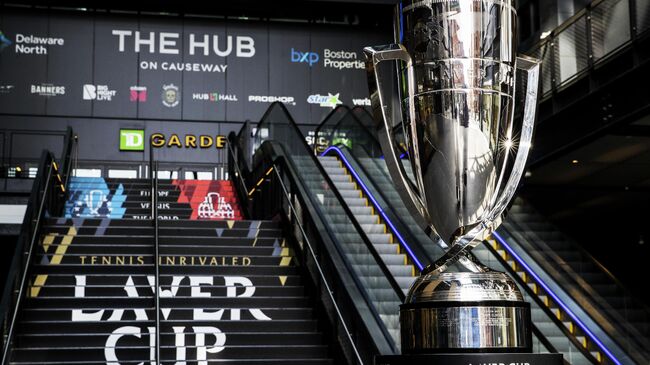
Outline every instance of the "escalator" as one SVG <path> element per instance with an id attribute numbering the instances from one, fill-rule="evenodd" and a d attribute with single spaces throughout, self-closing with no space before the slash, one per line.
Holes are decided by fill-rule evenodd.
<path id="1" fill-rule="evenodd" d="M 539 215 L 518 199 L 503 225 L 488 242 L 475 248 L 472 253 L 480 262 L 496 270 L 508 272 L 514 277 L 526 299 L 531 305 L 535 338 L 535 351 L 561 352 L 568 363 L 575 364 L 603 363 L 624 364 L 648 364 L 648 331 L 647 310 L 632 300 L 608 273 L 583 252 L 572 245 Z M 383 214 L 383 221 L 395 236 L 410 236 L 409 245 L 422 247 L 432 257 L 438 257 L 444 248 L 432 244 L 408 213 L 391 180 L 376 140 L 367 130 L 367 126 L 372 124 L 371 116 L 359 107 L 352 110 L 340 106 L 338 111 L 333 111 L 317 129 L 316 138 L 319 144 L 315 149 L 320 155 L 335 158 L 347 167 L 344 173 L 354 177 L 358 185 L 363 187 L 364 196 Z"/>

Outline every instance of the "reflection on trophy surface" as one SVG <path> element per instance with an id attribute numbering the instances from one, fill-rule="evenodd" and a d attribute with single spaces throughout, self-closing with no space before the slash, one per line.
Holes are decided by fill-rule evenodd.
<path id="1" fill-rule="evenodd" d="M 502 352 L 530 352 L 532 348 L 530 309 L 512 279 L 503 273 L 494 271 L 472 261 L 469 251 L 492 233 L 500 223 L 501 216 L 513 196 L 523 171 L 531 140 L 537 97 L 539 64 L 536 60 L 516 57 L 516 15 L 512 0 L 430 0 L 404 2 L 396 22 L 401 44 L 366 48 L 373 104 L 378 124 L 378 134 L 390 173 L 400 195 L 421 225 L 434 238 L 439 237 L 449 248 L 445 255 L 427 268 L 413 285 L 400 311 L 403 352 L 479 351 Z M 514 119 L 515 75 L 525 80 L 523 118 Z M 402 132 L 413 172 L 413 181 L 408 177 L 398 156 L 396 131 Z M 398 74 L 385 72 L 385 68 L 395 66 Z M 396 79 L 398 85 L 396 94 L 391 86 Z"/>

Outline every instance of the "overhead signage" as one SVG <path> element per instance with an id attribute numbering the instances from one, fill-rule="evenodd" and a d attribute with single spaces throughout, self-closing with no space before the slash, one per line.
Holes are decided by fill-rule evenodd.
<path id="1" fill-rule="evenodd" d="M 96 17 L 91 12 L 70 17 L 62 13 L 33 12 L 14 14 L 9 10 L 4 14 L 0 35 L 0 97 L 0 109 L 6 114 L 53 115 L 59 117 L 77 117 L 187 121 L 238 122 L 259 120 L 272 102 L 280 102 L 286 105 L 293 118 L 300 124 L 318 124 L 337 105 L 367 105 L 368 92 L 363 51 L 365 45 L 388 43 L 391 34 L 381 35 L 376 30 L 313 24 L 291 26 L 271 21 L 216 20 L 208 22 L 190 18 L 131 17 L 114 14 Z"/>
<path id="2" fill-rule="evenodd" d="M 220 135 L 213 136 L 207 135 L 199 135 L 187 134 L 182 137 L 174 133 L 167 137 L 162 133 L 153 133 L 150 139 L 152 147 L 161 148 L 165 147 L 170 148 L 198 148 L 205 149 L 213 147 L 219 149 L 225 148 L 226 136 Z"/>

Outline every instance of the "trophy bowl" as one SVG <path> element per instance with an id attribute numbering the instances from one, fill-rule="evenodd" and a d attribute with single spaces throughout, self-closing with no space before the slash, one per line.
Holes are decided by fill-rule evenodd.
<path id="1" fill-rule="evenodd" d="M 529 352 L 533 349 L 529 307 L 510 276 L 475 263 L 469 251 L 489 236 L 496 228 L 521 179 L 531 142 L 538 90 L 539 61 L 516 56 L 516 14 L 512 0 L 429 0 L 404 2 L 396 19 L 396 31 L 401 43 L 365 48 L 372 105 L 376 119 L 378 136 L 391 177 L 399 194 L 415 218 L 434 240 L 442 240 L 448 249 L 444 255 L 425 269 L 412 286 L 400 311 L 402 353 L 438 352 Z M 525 75 L 523 118 L 514 122 L 515 80 L 518 70 Z M 403 135 L 399 141 L 405 145 L 413 173 L 412 179 L 407 175 L 399 156 L 397 132 Z M 381 63 L 392 66 L 388 73 L 380 69 Z M 459 272 L 449 270 L 453 266 L 462 266 Z"/>

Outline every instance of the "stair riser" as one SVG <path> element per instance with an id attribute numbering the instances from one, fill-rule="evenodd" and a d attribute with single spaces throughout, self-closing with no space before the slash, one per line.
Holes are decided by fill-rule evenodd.
<path id="1" fill-rule="evenodd" d="M 239 333 L 236 332 L 232 333 L 225 333 L 227 341 L 227 345 L 231 346 L 270 345 L 284 345 L 288 344 L 297 345 L 318 345 L 322 344 L 323 339 L 321 334 L 308 332 L 298 333 Z M 61 347 L 70 346 L 71 343 L 83 343 L 87 346 L 92 347 L 96 347 L 105 346 L 106 340 L 106 335 L 74 335 L 56 336 L 34 335 L 22 335 L 17 338 L 22 346 L 35 348 L 42 347 Z M 139 338 L 132 336 L 125 336 L 119 340 L 119 345 L 123 347 L 138 346 L 142 346 L 144 338 L 146 344 L 150 335 L 148 331 Z M 161 332 L 160 339 L 160 344 L 165 347 L 176 345 L 174 332 Z M 194 333 L 188 333 L 188 325 L 185 329 L 186 337 L 186 342 L 191 346 L 194 339 Z"/>
<path id="2" fill-rule="evenodd" d="M 326 346 L 295 346 L 253 347 L 244 348 L 236 347 L 230 347 L 226 344 L 227 336 L 222 333 L 217 335 L 209 334 L 202 334 L 204 346 L 194 346 L 187 344 L 188 340 L 196 342 L 196 335 L 189 333 L 182 340 L 187 346 L 169 346 L 160 348 L 161 363 L 172 364 L 180 360 L 193 360 L 245 359 L 267 359 L 271 358 L 280 359 L 294 358 L 298 359 L 307 358 L 321 358 L 327 355 Z M 64 361 L 78 359 L 86 359 L 92 361 L 112 360 L 114 361 L 133 360 L 148 361 L 153 349 L 149 347 L 150 338 L 141 338 L 140 343 L 140 348 L 117 346 L 115 351 L 119 353 L 119 359 L 116 353 L 112 359 L 105 357 L 105 347 L 90 349 L 74 349 L 74 355 L 71 354 L 69 349 L 25 350 L 19 350 L 14 353 L 14 360 L 23 361 Z M 177 351 L 184 351 L 185 355 L 179 355 Z M 199 349 L 203 352 L 203 356 L 198 355 Z M 218 344 L 223 346 L 214 346 L 216 340 Z M 206 349 L 212 351 L 207 353 Z M 121 338 L 125 336 L 115 336 Z"/>

